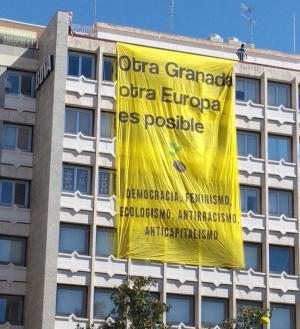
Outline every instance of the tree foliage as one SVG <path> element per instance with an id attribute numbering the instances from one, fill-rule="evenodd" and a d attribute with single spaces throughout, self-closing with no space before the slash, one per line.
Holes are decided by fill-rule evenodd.
<path id="1" fill-rule="evenodd" d="M 136 277 L 134 278 L 129 278 L 126 283 L 123 284 L 117 288 L 117 292 L 113 294 L 111 298 L 114 304 L 114 308 L 108 316 L 115 319 L 115 323 L 106 322 L 99 326 L 102 329 L 165 329 L 169 328 L 169 325 L 163 323 L 163 316 L 164 312 L 169 312 L 170 306 L 156 299 L 149 290 L 151 286 L 156 286 L 156 284 L 151 277 Z"/>
<path id="2" fill-rule="evenodd" d="M 269 319 L 271 318 L 271 312 L 268 308 L 254 307 L 240 307 L 237 311 L 237 315 L 235 319 L 228 319 L 223 322 L 223 327 L 226 329 L 260 329 L 261 324 L 265 324 L 269 323 Z"/>

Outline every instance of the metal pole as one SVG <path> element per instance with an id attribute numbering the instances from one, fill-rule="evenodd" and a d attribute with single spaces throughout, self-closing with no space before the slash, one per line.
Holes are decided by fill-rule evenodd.
<path id="1" fill-rule="evenodd" d="M 296 16 L 294 11 L 293 13 L 293 50 L 295 54 L 296 52 Z"/>
<path id="2" fill-rule="evenodd" d="M 96 4 L 97 0 L 94 0 L 93 4 L 94 8 L 92 9 L 94 9 L 93 18 L 93 24 L 95 28 L 97 21 L 96 10 L 97 12 L 97 2 Z"/>
<path id="3" fill-rule="evenodd" d="M 250 36 L 251 44 L 255 43 L 253 41 L 253 27 L 254 23 L 253 16 L 253 11 L 254 10 L 250 9 L 250 21 L 249 19 L 250 25 Z"/>
<path id="4" fill-rule="evenodd" d="M 169 12 L 169 25 L 170 33 L 173 33 L 173 26 L 174 10 L 174 0 L 170 0 L 170 2 L 169 7 L 170 5 Z"/>

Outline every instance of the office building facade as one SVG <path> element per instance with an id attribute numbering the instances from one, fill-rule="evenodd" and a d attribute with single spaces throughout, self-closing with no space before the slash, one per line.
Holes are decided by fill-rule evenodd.
<path id="1" fill-rule="evenodd" d="M 121 42 L 235 60 L 239 42 L 233 38 L 225 42 L 217 36 L 202 40 L 98 23 L 94 29 L 74 25 L 74 34 L 69 34 L 69 18 L 67 13 L 58 12 L 46 28 L 32 25 L 0 20 L 0 129 L 1 139 L 0 162 L 0 329 L 74 329 L 78 323 L 83 328 L 103 322 L 111 308 L 110 294 L 129 276 L 152 276 L 159 284 L 153 289 L 161 300 L 170 304 L 172 308 L 165 320 L 171 323 L 173 328 L 193 328 L 218 327 L 226 317 L 234 317 L 239 306 L 244 305 L 273 307 L 272 323 L 264 327 L 274 329 L 300 329 L 299 270 L 299 126 L 300 56 L 249 48 L 247 61 L 235 65 L 234 74 L 236 92 L 235 109 L 237 128 L 239 174 L 246 269 L 235 270 L 146 262 L 114 258 L 115 210 L 116 78 L 116 42 Z"/>

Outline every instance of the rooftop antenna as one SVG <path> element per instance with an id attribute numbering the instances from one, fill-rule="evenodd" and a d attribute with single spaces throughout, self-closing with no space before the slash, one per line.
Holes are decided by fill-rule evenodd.
<path id="1" fill-rule="evenodd" d="M 97 0 L 93 0 L 93 24 L 95 28 L 97 21 L 96 10 L 97 12 Z"/>
<path id="2" fill-rule="evenodd" d="M 173 33 L 173 27 L 174 11 L 174 0 L 169 0 L 169 27 L 170 33 Z"/>
<path id="3" fill-rule="evenodd" d="M 294 11 L 293 14 L 293 52 L 296 53 L 296 15 Z"/>
<path id="4" fill-rule="evenodd" d="M 242 17 L 243 17 L 248 20 L 250 28 L 250 43 L 253 44 L 253 27 L 256 22 L 255 21 L 253 15 L 253 8 L 252 8 L 247 5 L 243 3 L 241 3 L 241 8 L 242 14 L 241 12 Z"/>

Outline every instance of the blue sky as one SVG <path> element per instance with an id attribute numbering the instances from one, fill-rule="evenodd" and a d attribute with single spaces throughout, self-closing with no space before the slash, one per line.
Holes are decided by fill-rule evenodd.
<path id="1" fill-rule="evenodd" d="M 254 29 L 254 42 L 257 48 L 263 48 L 293 53 L 293 12 L 296 12 L 296 25 L 299 31 L 296 37 L 296 52 L 300 53 L 300 0 L 185 0 L 174 0 L 175 4 L 174 13 L 174 34 L 184 35 L 201 38 L 205 38 L 212 33 L 219 33 L 224 39 L 234 36 L 245 42 L 249 42 L 249 27 L 247 21 L 241 16 L 240 3 L 244 2 L 253 8 L 256 22 Z M 168 16 L 169 0 L 97 0 L 97 21 L 136 27 L 163 32 L 169 32 L 169 21 Z M 93 0 L 0 0 L 0 17 L 10 19 L 28 22 L 36 24 L 46 25 L 57 10 L 72 10 L 74 14 L 74 23 L 89 25 L 93 22 Z"/>

